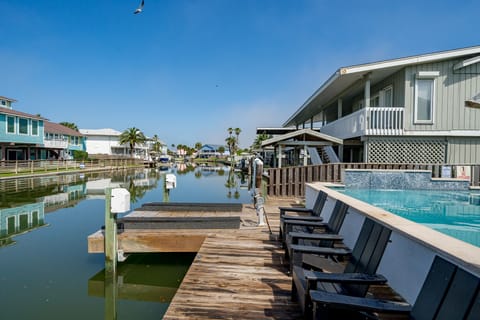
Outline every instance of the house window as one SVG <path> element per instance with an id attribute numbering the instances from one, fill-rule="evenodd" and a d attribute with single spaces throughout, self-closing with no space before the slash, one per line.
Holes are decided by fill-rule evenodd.
<path id="1" fill-rule="evenodd" d="M 416 78 L 415 95 L 415 123 L 433 123 L 434 99 L 434 79 L 420 79 Z"/>
<path id="2" fill-rule="evenodd" d="M 390 86 L 383 89 L 383 106 L 386 107 L 393 107 L 393 88 L 394 87 Z"/>
<path id="3" fill-rule="evenodd" d="M 22 134 L 28 134 L 28 119 L 23 118 L 19 118 L 19 133 Z"/>
<path id="4" fill-rule="evenodd" d="M 36 120 L 32 120 L 32 135 L 34 136 L 38 136 L 38 121 Z"/>
<path id="5" fill-rule="evenodd" d="M 7 116 L 7 133 L 15 133 L 15 118 L 13 117 Z"/>

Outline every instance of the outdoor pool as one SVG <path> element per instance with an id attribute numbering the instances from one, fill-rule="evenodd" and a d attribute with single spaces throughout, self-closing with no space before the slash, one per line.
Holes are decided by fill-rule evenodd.
<path id="1" fill-rule="evenodd" d="M 443 233 L 474 245 L 480 247 L 480 191 L 443 191 L 421 190 L 360 189 L 348 188 L 335 188 L 335 190 L 352 197 L 388 211 L 405 218 L 429 227 Z"/>
<path id="2" fill-rule="evenodd" d="M 118 319 L 161 319 L 196 254 L 153 254 L 133 255 L 118 266 L 118 294 L 113 305 L 105 298 L 104 275 L 104 254 L 87 254 L 87 236 L 100 229 L 104 222 L 105 201 L 104 192 L 105 187 L 124 187 L 130 191 L 132 210 L 147 202 L 169 201 L 174 202 L 222 202 L 251 203 L 252 199 L 246 187 L 246 177 L 232 172 L 226 167 L 189 167 L 180 165 L 175 168 L 149 169 L 55 176 L 0 181 L 0 301 L 1 319 L 115 319 L 108 311 L 114 309 Z M 166 172 L 173 172 L 177 178 L 177 187 L 168 193 L 164 186 Z"/>

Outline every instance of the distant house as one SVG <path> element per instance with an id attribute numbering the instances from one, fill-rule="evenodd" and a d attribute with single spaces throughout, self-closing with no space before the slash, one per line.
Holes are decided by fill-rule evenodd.
<path id="1" fill-rule="evenodd" d="M 40 151 L 43 145 L 44 125 L 44 119 L 39 116 L 33 115 L 18 111 L 12 109 L 12 103 L 17 101 L 16 100 L 0 96 L 0 160 L 31 160 L 40 159 Z"/>
<path id="2" fill-rule="evenodd" d="M 85 151 L 85 143 L 83 134 L 77 131 L 57 123 L 50 122 L 45 120 L 44 123 L 44 146 L 45 150 L 42 153 L 41 159 L 48 159 L 52 158 L 59 159 L 72 159 L 74 150 Z"/>
<path id="3" fill-rule="evenodd" d="M 200 158 L 220 157 L 225 156 L 229 156 L 230 154 L 227 146 L 214 144 L 205 144 L 198 151 L 197 157 Z M 224 152 L 220 152 L 221 147 L 223 147 Z"/>
<path id="4" fill-rule="evenodd" d="M 312 132 L 314 127 L 319 127 L 321 134 L 341 140 L 333 148 L 342 162 L 408 163 L 436 163 L 459 164 L 480 163 L 480 46 L 452 50 L 340 68 L 282 124 L 286 128 L 293 127 L 325 141 L 333 139 L 325 139 Z M 283 159 L 286 151 L 274 143 L 276 158 Z M 288 152 L 295 152 L 296 145 L 292 144 Z M 315 147 L 321 148 L 321 141 L 317 141 Z M 295 137 L 298 141 L 306 137 Z"/>
<path id="5" fill-rule="evenodd" d="M 104 155 L 122 157 L 130 157 L 130 146 L 119 144 L 121 132 L 108 128 L 105 129 L 82 129 L 78 130 L 86 137 L 86 150 L 89 155 Z M 147 145 L 136 145 L 133 153 L 135 158 L 147 158 L 149 153 Z"/>

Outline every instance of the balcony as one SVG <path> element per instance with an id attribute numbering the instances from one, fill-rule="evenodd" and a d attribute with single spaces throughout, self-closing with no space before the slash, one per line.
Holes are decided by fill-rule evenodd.
<path id="1" fill-rule="evenodd" d="M 67 141 L 60 139 L 45 139 L 44 142 L 44 146 L 45 148 L 60 149 L 66 149 L 68 146 L 68 141 Z"/>
<path id="2" fill-rule="evenodd" d="M 321 128 L 320 132 L 342 139 L 347 139 L 356 137 L 372 135 L 391 136 L 396 136 L 403 135 L 404 121 L 404 107 L 375 107 L 373 108 L 364 108 L 346 116 L 329 123 Z"/>

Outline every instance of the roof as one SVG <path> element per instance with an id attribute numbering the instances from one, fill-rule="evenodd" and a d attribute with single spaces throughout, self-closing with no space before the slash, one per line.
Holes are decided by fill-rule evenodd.
<path id="1" fill-rule="evenodd" d="M 466 65 L 476 62 L 480 53 L 480 46 L 476 46 L 465 48 L 452 50 L 432 53 L 395 59 L 382 61 L 339 68 L 332 76 L 318 88 L 283 125 L 284 127 L 295 126 L 304 123 L 312 119 L 319 121 L 314 117 L 319 114 L 319 109 L 327 104 L 332 102 L 340 93 L 348 89 L 352 90 L 355 85 L 362 86 L 361 80 L 368 74 L 372 83 L 375 83 L 391 75 L 407 66 L 463 57 L 467 57 L 471 58 L 464 61 Z M 464 64 L 460 63 L 457 67 L 460 68 Z"/>
<path id="2" fill-rule="evenodd" d="M 262 142 L 262 147 L 271 145 L 278 144 L 283 141 L 291 141 L 297 138 L 297 141 L 303 141 L 307 142 L 318 141 L 326 141 L 330 143 L 337 144 L 343 144 L 343 140 L 338 138 L 334 137 L 309 129 L 303 129 L 297 130 L 286 134 L 277 136 Z"/>
<path id="3" fill-rule="evenodd" d="M 46 133 L 50 133 L 61 134 L 72 136 L 84 136 L 81 133 L 68 127 L 64 126 L 60 124 L 47 121 L 44 121 L 44 130 Z"/>
<path id="4" fill-rule="evenodd" d="M 11 115 L 19 116 L 27 118 L 35 119 L 40 120 L 44 120 L 44 118 L 40 116 L 30 114 L 22 112 L 7 108 L 1 107 L 0 108 L 0 113 Z"/>
<path id="5" fill-rule="evenodd" d="M 3 96 L 0 96 L 0 100 L 4 100 L 12 102 L 17 102 L 17 100 Z"/>
<path id="6" fill-rule="evenodd" d="M 281 128 L 275 127 L 259 127 L 261 128 L 256 128 L 256 133 L 257 135 L 261 134 L 278 135 L 282 135 L 291 132 L 293 132 L 299 130 L 295 127 L 279 127 Z M 320 129 L 318 128 L 313 128 L 314 131 L 320 131 Z"/>
<path id="7" fill-rule="evenodd" d="M 79 129 L 80 133 L 81 133 L 86 136 L 120 136 L 121 134 L 122 133 L 118 131 L 110 128 L 107 128 L 103 129 Z"/>

